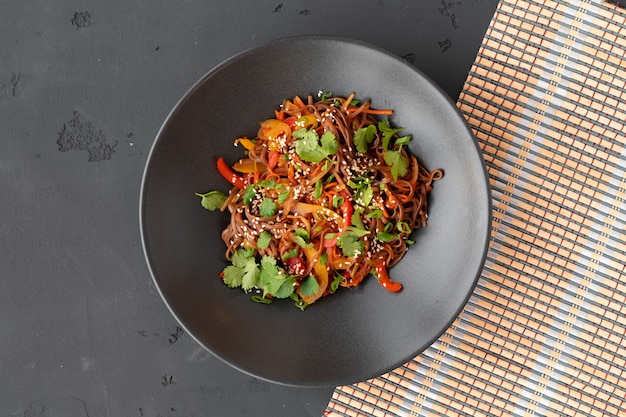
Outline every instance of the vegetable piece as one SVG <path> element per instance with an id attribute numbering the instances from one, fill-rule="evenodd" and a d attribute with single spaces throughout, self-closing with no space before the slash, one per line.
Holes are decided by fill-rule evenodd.
<path id="1" fill-rule="evenodd" d="M 290 257 L 285 260 L 284 261 L 286 265 L 288 270 L 292 275 L 301 276 L 305 274 L 306 270 L 306 266 L 303 260 L 298 256 L 296 251 L 296 256 Z"/>
<path id="2" fill-rule="evenodd" d="M 261 203 L 259 211 L 259 215 L 262 217 L 271 217 L 275 215 L 277 211 L 277 206 L 275 202 L 271 198 L 265 197 L 261 202 Z"/>
<path id="3" fill-rule="evenodd" d="M 292 132 L 292 137 L 299 139 L 295 141 L 295 150 L 299 157 L 304 161 L 309 162 L 318 163 L 328 156 L 335 154 L 338 150 L 338 144 L 333 133 L 327 130 L 320 138 L 314 129 L 309 130 L 304 128 Z"/>
<path id="4" fill-rule="evenodd" d="M 357 151 L 362 153 L 366 153 L 369 145 L 375 137 L 377 130 L 375 125 L 370 125 L 363 128 L 358 129 L 354 134 L 353 140 L 355 144 Z"/>
<path id="5" fill-rule="evenodd" d="M 395 234 L 387 232 L 379 232 L 377 235 L 377 239 L 382 242 L 389 242 L 399 238 L 400 236 L 397 234 Z"/>
<path id="6" fill-rule="evenodd" d="M 333 280 L 330 285 L 330 294 L 333 294 L 338 288 L 340 284 L 343 279 L 343 275 L 339 274 L 337 274 Z"/>
<path id="7" fill-rule="evenodd" d="M 344 189 L 341 194 L 342 194 L 344 200 L 341 206 L 343 222 L 343 230 L 345 231 L 352 223 L 352 217 L 354 213 L 354 207 L 347 192 Z"/>
<path id="8" fill-rule="evenodd" d="M 277 202 L 280 204 L 282 204 L 288 199 L 290 195 L 290 191 L 288 189 L 278 194 L 277 198 Z"/>
<path id="9" fill-rule="evenodd" d="M 319 289 L 319 285 L 317 281 L 313 275 L 309 275 L 301 284 L 299 289 L 301 294 L 308 297 L 313 296 Z"/>
<path id="10" fill-rule="evenodd" d="M 225 194 L 218 190 L 214 190 L 203 194 L 199 193 L 195 193 L 196 196 L 201 197 L 201 205 L 206 209 L 212 211 L 219 209 L 223 206 L 227 198 Z"/>
<path id="11" fill-rule="evenodd" d="M 268 140 L 268 149 L 278 151 L 281 147 L 280 143 L 288 140 L 291 133 L 291 127 L 283 121 L 276 119 L 269 119 L 262 122 L 259 130 L 257 136 L 259 139 Z"/>
<path id="12" fill-rule="evenodd" d="M 244 148 L 249 151 L 253 149 L 256 145 L 253 141 L 246 137 L 240 137 L 242 138 L 238 138 L 234 141 L 236 146 L 240 142 Z"/>
<path id="13" fill-rule="evenodd" d="M 371 219 L 378 218 L 382 218 L 383 216 L 383 214 L 381 210 L 379 209 L 373 209 L 370 213 L 366 214 L 365 218 Z"/>
<path id="14" fill-rule="evenodd" d="M 268 168 L 271 170 L 275 168 L 278 162 L 280 157 L 280 153 L 278 151 L 272 150 L 273 151 L 269 151 L 268 162 Z"/>
<path id="15" fill-rule="evenodd" d="M 383 134 L 382 143 L 382 147 L 384 150 L 388 150 L 388 146 L 391 139 L 395 134 L 403 130 L 403 128 L 394 129 L 390 127 L 386 119 L 379 122 L 378 125 L 378 130 Z"/>
<path id="16" fill-rule="evenodd" d="M 287 125 L 289 125 L 292 130 L 294 130 L 296 121 L 298 120 L 298 117 L 293 116 L 289 116 L 283 120 Z"/>
<path id="17" fill-rule="evenodd" d="M 271 298 L 267 298 L 263 296 L 255 295 L 254 294 L 251 298 L 252 301 L 261 304 L 270 304 L 272 303 L 272 299 Z"/>
<path id="18" fill-rule="evenodd" d="M 257 286 L 260 274 L 260 270 L 257 264 L 253 258 L 249 258 L 244 267 L 243 268 L 243 273 L 241 286 L 244 291 L 248 291 Z"/>
<path id="19" fill-rule="evenodd" d="M 298 118 L 296 122 L 295 121 L 295 126 L 302 128 L 314 128 L 318 126 L 318 121 L 314 114 L 305 114 Z"/>
<path id="20" fill-rule="evenodd" d="M 358 256 L 363 252 L 364 248 L 364 243 L 359 239 L 359 235 L 353 231 L 349 231 L 342 234 L 337 240 L 337 244 L 341 249 L 344 255 L 349 257 Z"/>
<path id="21" fill-rule="evenodd" d="M 323 189 L 323 185 L 321 180 L 318 180 L 315 184 L 315 188 L 314 197 L 319 200 L 322 195 Z"/>
<path id="22" fill-rule="evenodd" d="M 284 261 L 288 261 L 290 259 L 298 256 L 298 250 L 295 248 L 293 248 L 289 250 L 289 251 L 282 255 L 281 259 Z"/>
<path id="23" fill-rule="evenodd" d="M 326 102 L 329 98 L 331 98 L 333 93 L 331 92 L 321 92 L 320 91 L 321 95 L 319 94 L 322 102 Z"/>
<path id="24" fill-rule="evenodd" d="M 303 248 L 308 248 L 314 246 L 309 242 L 310 236 L 310 235 L 305 229 L 301 228 L 298 228 L 294 230 L 294 242 L 299 246 Z"/>
<path id="25" fill-rule="evenodd" d="M 393 110 L 391 109 L 375 109 L 367 108 L 369 109 L 365 109 L 361 112 L 363 113 L 375 115 L 391 115 L 393 114 Z"/>
<path id="26" fill-rule="evenodd" d="M 305 301 L 301 299 L 297 292 L 293 292 L 290 297 L 294 302 L 294 306 L 298 308 L 302 311 L 304 311 L 308 305 Z"/>
<path id="27" fill-rule="evenodd" d="M 266 255 L 261 258 L 261 267 L 259 279 L 263 292 L 263 296 L 270 295 L 277 298 L 287 298 L 293 293 L 294 289 L 295 277 L 286 274 L 282 269 L 278 267 L 274 258 Z"/>
<path id="28" fill-rule="evenodd" d="M 380 283 L 383 287 L 389 291 L 394 292 L 399 292 L 402 288 L 402 284 L 392 281 L 389 277 L 386 262 L 380 260 L 375 266 L 375 270 L 377 278 Z"/>
<path id="29" fill-rule="evenodd" d="M 325 266 L 316 260 L 318 254 L 316 248 L 305 248 L 303 251 L 309 263 L 313 263 L 313 275 L 318 285 L 317 291 L 311 294 L 304 294 L 302 291 L 302 287 L 299 287 L 297 291 L 303 301 L 310 305 L 323 295 L 328 285 L 328 272 Z"/>
<path id="30" fill-rule="evenodd" d="M 400 177 L 407 175 L 408 161 L 402 154 L 400 150 L 396 151 L 387 150 L 383 152 L 385 161 L 391 168 L 391 173 L 394 180 L 395 181 Z"/>
<path id="31" fill-rule="evenodd" d="M 249 173 L 264 172 L 267 170 L 267 166 L 262 163 L 256 162 L 248 158 L 242 159 L 238 161 L 233 165 L 232 169 L 237 172 L 244 173 Z"/>
<path id="32" fill-rule="evenodd" d="M 336 212 L 325 207 L 318 205 L 300 202 L 298 202 L 292 207 L 292 212 L 303 215 L 308 214 L 312 214 L 315 216 L 323 216 L 335 221 L 339 223 L 343 219 Z"/>
<path id="33" fill-rule="evenodd" d="M 244 193 L 242 197 L 243 202 L 245 205 L 249 205 L 252 201 L 254 198 L 256 194 L 255 185 L 251 184 L 246 187 L 246 188 Z"/>
<path id="34" fill-rule="evenodd" d="M 233 265 L 228 265 L 223 271 L 223 281 L 231 288 L 236 288 L 241 286 L 242 282 L 243 274 L 243 270 Z"/>
<path id="35" fill-rule="evenodd" d="M 412 232 L 412 231 L 408 223 L 404 221 L 401 221 L 396 224 L 396 226 L 397 230 L 402 233 L 409 234 Z"/>
<path id="36" fill-rule="evenodd" d="M 257 240 L 257 247 L 260 249 L 265 249 L 268 247 L 271 240 L 272 236 L 268 231 L 265 231 L 261 232 Z"/>
<path id="37" fill-rule="evenodd" d="M 219 173 L 229 182 L 234 186 L 241 189 L 245 188 L 245 182 L 242 176 L 236 173 L 225 161 L 222 156 L 217 159 L 217 168 Z"/>
<path id="38" fill-rule="evenodd" d="M 254 250 L 250 249 L 239 249 L 232 255 L 232 264 L 226 267 L 221 273 L 223 280 L 229 287 L 234 288 L 241 286 L 246 292 L 257 285 L 260 272 L 254 257 Z"/>
<path id="39" fill-rule="evenodd" d="M 310 113 L 302 99 L 298 96 L 295 96 L 293 102 L 294 105 L 304 114 L 308 114 Z"/>

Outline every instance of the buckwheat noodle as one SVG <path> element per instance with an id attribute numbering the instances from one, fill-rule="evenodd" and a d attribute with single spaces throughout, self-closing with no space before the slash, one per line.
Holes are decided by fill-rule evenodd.
<path id="1" fill-rule="evenodd" d="M 354 132 L 372 125 L 377 127 L 392 111 L 371 109 L 369 100 L 355 105 L 352 94 L 347 97 L 308 97 L 306 102 L 298 97 L 283 102 L 274 119 L 263 122 L 256 138 L 239 140 L 247 148 L 247 157 L 232 165 L 245 180 L 246 187 L 233 186 L 222 209 L 230 212 L 230 222 L 221 236 L 227 247 L 226 256 L 229 261 L 238 248 L 254 248 L 256 257 L 267 255 L 277 259 L 291 275 L 297 275 L 296 290 L 303 278 L 314 275 L 321 289 L 315 294 L 301 297 L 309 304 L 331 292 L 330 280 L 344 287 L 357 286 L 369 273 L 386 280 L 386 269 L 397 264 L 407 252 L 411 231 L 428 225 L 428 195 L 435 181 L 444 177 L 441 169 L 428 170 L 408 151 L 407 146 L 394 146 L 398 133 L 385 146 L 382 132 L 378 127 L 365 153 L 357 151 Z M 337 151 L 318 162 L 307 162 L 297 153 L 293 132 L 305 128 L 314 130 L 320 138 L 326 132 L 332 132 L 338 145 Z M 392 165 L 385 158 L 385 153 L 392 149 L 399 152 L 406 163 L 406 173 L 394 179 Z M 358 238 L 357 249 L 346 254 L 341 246 L 341 237 L 353 231 L 352 242 Z M 262 198 L 274 199 L 277 210 L 269 217 L 260 216 Z M 271 184 L 246 202 L 244 196 L 249 184 Z M 256 242 L 263 230 L 272 234 L 269 243 L 261 249 Z M 303 229 L 307 234 L 306 248 L 298 237 Z M 290 130 L 285 132 L 285 125 L 290 125 Z"/>

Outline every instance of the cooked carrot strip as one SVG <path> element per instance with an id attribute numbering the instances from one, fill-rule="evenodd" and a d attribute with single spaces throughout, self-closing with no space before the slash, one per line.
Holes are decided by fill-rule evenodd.
<path id="1" fill-rule="evenodd" d="M 370 109 L 366 109 L 362 110 L 362 113 L 370 114 L 375 115 L 393 115 L 393 110 L 389 109 L 374 109 L 368 108 Z"/>

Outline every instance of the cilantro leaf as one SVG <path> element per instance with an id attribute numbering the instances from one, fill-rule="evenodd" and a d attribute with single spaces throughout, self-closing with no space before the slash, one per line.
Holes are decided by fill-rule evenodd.
<path id="1" fill-rule="evenodd" d="M 372 200 L 374 195 L 372 186 L 368 183 L 366 186 L 361 188 L 356 192 L 355 201 L 360 205 L 364 207 L 368 207 Z"/>
<path id="2" fill-rule="evenodd" d="M 333 294 L 338 288 L 340 284 L 343 279 L 343 277 L 341 274 L 337 274 L 333 280 L 330 285 L 330 293 Z"/>
<path id="3" fill-rule="evenodd" d="M 359 240 L 359 236 L 353 231 L 349 231 L 342 234 L 337 240 L 337 244 L 341 249 L 344 255 L 349 257 L 353 256 L 357 256 L 361 254 L 364 250 L 364 246 L 363 242 Z"/>
<path id="4" fill-rule="evenodd" d="M 366 230 L 363 222 L 361 216 L 361 214 L 363 210 L 359 210 L 354 210 L 354 211 L 351 218 L 351 222 L 354 228 L 358 230 Z"/>
<path id="5" fill-rule="evenodd" d="M 353 234 L 358 238 L 370 234 L 370 231 L 366 230 L 365 228 L 361 228 L 353 226 L 348 226 L 345 230 Z"/>
<path id="6" fill-rule="evenodd" d="M 218 190 L 214 190 L 204 194 L 199 193 L 195 193 L 196 196 L 201 197 L 201 205 L 206 209 L 212 211 L 216 210 L 221 208 L 226 201 L 227 197 L 224 193 Z"/>
<path id="7" fill-rule="evenodd" d="M 379 131 L 383 134 L 382 145 L 383 149 L 386 150 L 388 149 L 388 146 L 391 139 L 395 134 L 403 130 L 403 128 L 399 128 L 395 129 L 391 128 L 386 119 L 379 122 L 378 127 Z"/>
<path id="8" fill-rule="evenodd" d="M 268 231 L 263 231 L 259 236 L 257 240 L 257 247 L 260 249 L 265 249 L 268 247 L 271 240 L 272 236 Z"/>
<path id="9" fill-rule="evenodd" d="M 270 256 L 266 255 L 261 258 L 261 268 L 259 277 L 260 283 L 263 289 L 265 294 L 269 293 L 270 294 L 278 290 L 282 282 L 276 282 L 279 274 L 279 269 L 276 264 L 276 260 Z"/>
<path id="10" fill-rule="evenodd" d="M 292 248 L 282 256 L 282 260 L 285 261 L 288 259 L 298 256 L 298 251 L 296 248 Z"/>
<path id="11" fill-rule="evenodd" d="M 243 268 L 248 263 L 248 259 L 253 258 L 254 254 L 254 250 L 251 248 L 246 249 L 240 248 L 235 251 L 232 256 L 231 261 L 233 265 L 239 268 Z"/>
<path id="12" fill-rule="evenodd" d="M 274 179 L 271 179 L 267 180 L 259 182 L 256 183 L 257 186 L 262 188 L 273 189 L 276 187 L 276 182 Z"/>
<path id="13" fill-rule="evenodd" d="M 329 131 L 325 131 L 320 139 L 321 143 L 322 150 L 327 156 L 335 154 L 338 150 L 338 142 L 337 142 L 334 134 Z"/>
<path id="14" fill-rule="evenodd" d="M 243 273 L 242 278 L 241 286 L 244 291 L 248 291 L 257 286 L 259 280 L 260 270 L 257 264 L 253 258 L 248 258 L 248 261 L 246 265 L 242 270 Z"/>
<path id="15" fill-rule="evenodd" d="M 251 184 L 246 187 L 246 188 L 244 193 L 242 197 L 243 203 L 246 205 L 250 205 L 256 194 L 255 188 L 255 184 Z"/>
<path id="16" fill-rule="evenodd" d="M 297 139 L 295 142 L 295 148 L 296 152 L 303 161 L 318 163 L 328 156 L 334 154 L 338 151 L 338 143 L 335 138 L 335 135 L 331 132 L 326 132 L 322 135 L 320 147 L 320 139 L 315 130 L 303 128 L 293 132 L 292 136 Z"/>
<path id="17" fill-rule="evenodd" d="M 243 270 L 235 265 L 230 265 L 223 269 L 223 281 L 231 288 L 235 288 L 241 286 L 242 282 L 243 274 Z"/>
<path id="18" fill-rule="evenodd" d="M 293 283 L 295 282 L 295 278 L 284 273 L 282 269 L 277 266 L 275 258 L 266 255 L 261 258 L 261 266 L 259 280 L 261 286 L 264 292 L 264 295 L 269 294 L 277 298 L 284 298 L 289 297 L 294 290 Z"/>
<path id="19" fill-rule="evenodd" d="M 308 231 L 306 229 L 302 228 L 297 228 L 294 230 L 294 234 L 301 237 L 307 241 L 310 239 L 310 235 Z"/>
<path id="20" fill-rule="evenodd" d="M 259 211 L 259 215 L 262 217 L 271 217 L 275 215 L 277 210 L 277 206 L 275 202 L 271 198 L 265 197 L 261 202 L 260 208 Z"/>
<path id="21" fill-rule="evenodd" d="M 315 294 L 319 289 L 319 285 L 317 281 L 313 275 L 309 275 L 306 280 L 303 281 L 300 286 L 300 291 L 302 295 L 307 296 L 311 296 Z"/>
<path id="22" fill-rule="evenodd" d="M 314 245 L 311 243 L 307 243 L 303 238 L 299 236 L 295 236 L 294 238 L 294 242 L 301 247 L 304 248 L 312 247 Z"/>
<path id="23" fill-rule="evenodd" d="M 278 194 L 277 198 L 277 202 L 280 204 L 282 204 L 289 198 L 290 194 L 290 193 L 289 189 L 286 190 Z"/>
<path id="24" fill-rule="evenodd" d="M 384 153 L 385 164 L 386 162 L 391 168 L 391 173 L 394 181 L 398 179 L 398 177 L 402 177 L 407 174 L 408 164 L 408 160 L 402 154 L 400 150 L 396 151 L 386 150 Z"/>
<path id="25" fill-rule="evenodd" d="M 355 133 L 353 139 L 355 145 L 357 150 L 362 153 L 366 153 L 368 149 L 368 145 L 374 140 L 377 130 L 375 125 L 371 125 L 358 129 Z"/>
<path id="26" fill-rule="evenodd" d="M 288 276 L 273 295 L 274 297 L 279 298 L 286 298 L 291 296 L 295 289 L 294 286 L 295 281 L 295 277 L 290 277 Z"/>
<path id="27" fill-rule="evenodd" d="M 398 146 L 399 145 L 407 145 L 412 140 L 412 136 L 411 135 L 407 135 L 399 138 L 394 141 L 394 145 Z"/>
<path id="28" fill-rule="evenodd" d="M 300 246 L 300 247 L 304 248 L 313 247 L 312 243 L 309 242 L 310 236 L 307 230 L 306 230 L 302 228 L 296 228 L 294 231 L 294 242 Z"/>
<path id="29" fill-rule="evenodd" d="M 233 255 L 231 259 L 232 264 L 223 269 L 223 281 L 231 288 L 242 287 L 246 292 L 257 285 L 259 271 L 254 256 L 254 250 L 250 248 L 248 249 L 238 249 Z"/>
<path id="30" fill-rule="evenodd" d="M 295 141 L 295 147 L 296 153 L 300 156 L 302 160 L 310 162 L 319 162 L 323 160 L 324 156 L 319 149 L 319 138 L 317 134 L 314 130 L 310 130 L 303 128 L 292 132 L 292 137 L 299 139 Z"/>

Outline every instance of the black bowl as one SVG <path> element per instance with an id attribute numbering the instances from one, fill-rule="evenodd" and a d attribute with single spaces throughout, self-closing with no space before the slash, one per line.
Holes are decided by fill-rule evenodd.
<path id="1" fill-rule="evenodd" d="M 176 105 L 158 133 L 147 163 L 141 191 L 140 222 L 145 255 L 155 283 L 163 299 L 186 332 L 210 352 L 241 371 L 268 381 L 295 386 L 335 386 L 357 382 L 385 373 L 415 357 L 435 341 L 461 312 L 476 284 L 486 257 L 491 223 L 491 199 L 484 162 L 475 139 L 459 111 L 443 92 L 421 73 L 401 59 L 374 46 L 355 41 L 318 37 L 284 39 L 244 52 L 224 62 L 199 80 Z M 241 289 L 229 289 L 217 275 L 227 264 L 220 235 L 230 219 L 227 213 L 204 211 L 194 193 L 230 189 L 217 172 L 214 162 L 219 155 L 232 162 L 242 156 L 242 150 L 233 146 L 235 137 L 256 134 L 260 121 L 271 117 L 285 97 L 316 95 L 320 90 L 346 96 L 354 91 L 360 99 L 372 101 L 372 107 L 394 109 L 390 123 L 406 128 L 402 133 L 414 135 L 409 147 L 429 169 L 442 168 L 446 175 L 431 191 L 429 226 L 414 233 L 416 242 L 401 262 L 389 271 L 392 279 L 404 284 L 401 293 L 389 293 L 372 276 L 356 289 L 343 289 L 300 312 L 289 300 L 279 300 L 270 305 L 256 304 Z"/>

